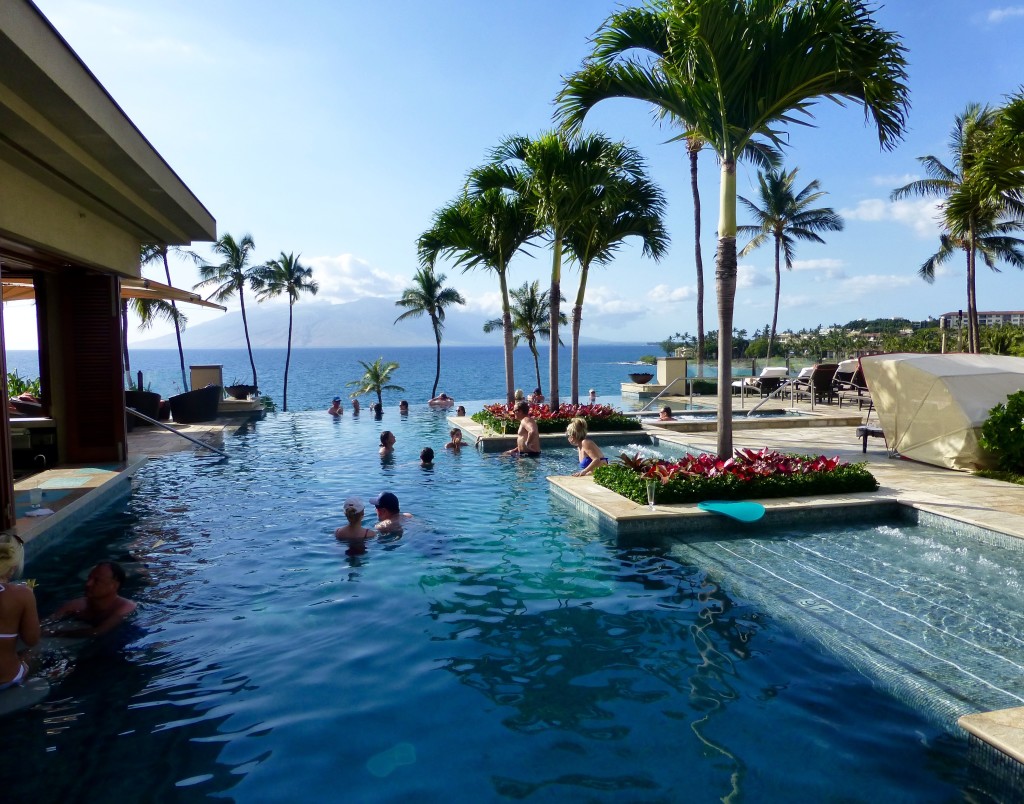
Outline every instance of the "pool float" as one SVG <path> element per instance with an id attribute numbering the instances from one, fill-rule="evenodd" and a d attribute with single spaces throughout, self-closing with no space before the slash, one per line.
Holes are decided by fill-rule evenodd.
<path id="1" fill-rule="evenodd" d="M 701 510 L 720 514 L 742 522 L 754 522 L 762 518 L 766 512 L 764 506 L 756 502 L 744 501 L 703 501 L 698 503 L 698 508 Z"/>

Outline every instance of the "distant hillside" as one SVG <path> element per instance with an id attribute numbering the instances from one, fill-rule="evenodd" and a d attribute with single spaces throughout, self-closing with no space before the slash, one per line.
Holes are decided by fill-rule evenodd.
<path id="1" fill-rule="evenodd" d="M 292 343 L 294 348 L 393 347 L 434 346 L 433 334 L 428 317 L 393 323 L 402 310 L 391 299 L 369 298 L 342 304 L 304 300 L 296 305 Z M 183 335 L 183 347 L 191 349 L 217 349 L 246 348 L 241 312 L 232 312 L 212 321 L 187 327 Z M 253 348 L 282 348 L 287 344 L 288 310 L 287 305 L 247 305 L 247 316 Z M 443 341 L 445 346 L 501 345 L 501 333 L 484 334 L 482 329 L 487 317 L 455 309 L 446 313 Z M 133 349 L 176 349 L 174 334 L 131 343 Z M 585 343 L 604 343 L 598 340 L 583 338 Z M 562 340 L 568 343 L 569 333 L 567 328 Z"/>

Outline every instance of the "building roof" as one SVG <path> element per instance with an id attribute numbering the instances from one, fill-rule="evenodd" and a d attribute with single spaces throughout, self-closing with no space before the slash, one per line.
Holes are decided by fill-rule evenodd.
<path id="1" fill-rule="evenodd" d="M 30 0 L 4 0 L 0 5 L 0 159 L 125 230 L 135 233 L 141 243 L 186 244 L 217 239 L 215 219 L 146 139 L 54 27 Z"/>

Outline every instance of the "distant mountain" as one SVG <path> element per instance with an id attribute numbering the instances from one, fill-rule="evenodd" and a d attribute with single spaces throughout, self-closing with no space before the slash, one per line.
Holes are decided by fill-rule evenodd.
<path id="1" fill-rule="evenodd" d="M 428 316 L 393 323 L 402 310 L 390 299 L 368 298 L 343 304 L 303 300 L 294 307 L 293 348 L 396 347 L 434 346 L 434 339 Z M 212 321 L 187 327 L 182 337 L 184 347 L 191 349 L 217 349 L 246 348 L 241 312 L 232 312 Z M 282 348 L 287 345 L 288 309 L 286 305 L 253 305 L 247 308 L 247 316 L 253 348 Z M 443 342 L 444 346 L 501 345 L 501 333 L 483 334 L 484 316 L 455 309 L 446 312 Z M 133 343 L 132 349 L 177 349 L 174 333 Z M 598 340 L 581 338 L 584 343 L 605 343 Z M 570 334 L 567 328 L 562 340 L 568 343 Z"/>

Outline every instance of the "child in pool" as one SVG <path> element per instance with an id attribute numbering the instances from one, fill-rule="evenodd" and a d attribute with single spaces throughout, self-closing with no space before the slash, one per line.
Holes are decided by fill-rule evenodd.
<path id="1" fill-rule="evenodd" d="M 578 449 L 579 469 L 573 476 L 582 476 L 591 474 L 597 466 L 608 463 L 608 459 L 604 455 L 599 446 L 592 440 L 587 438 L 588 428 L 585 419 L 577 417 L 571 420 L 566 432 L 569 443 Z"/>

